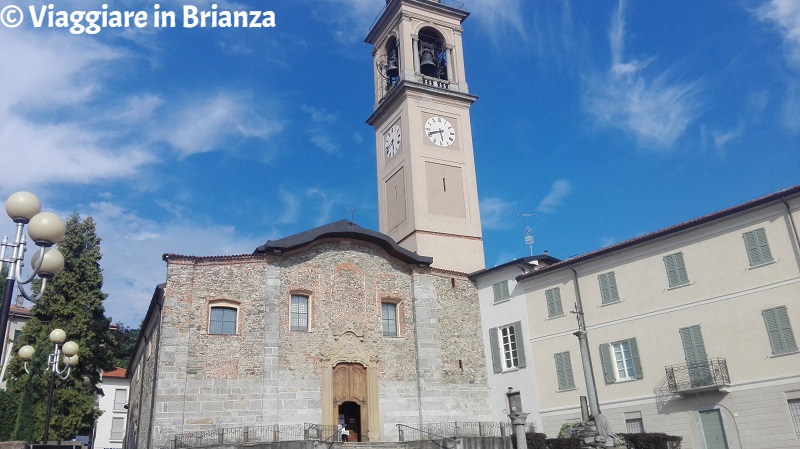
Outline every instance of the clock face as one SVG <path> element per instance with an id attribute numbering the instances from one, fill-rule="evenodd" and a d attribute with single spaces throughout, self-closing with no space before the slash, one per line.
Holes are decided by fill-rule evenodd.
<path id="1" fill-rule="evenodd" d="M 456 133 L 453 126 L 447 119 L 437 116 L 433 116 L 428 119 L 425 124 L 425 133 L 432 143 L 441 147 L 448 147 L 455 141 Z"/>
<path id="2" fill-rule="evenodd" d="M 390 128 L 385 137 L 385 150 L 387 158 L 391 158 L 400 150 L 401 138 L 401 128 L 397 125 L 395 125 Z"/>

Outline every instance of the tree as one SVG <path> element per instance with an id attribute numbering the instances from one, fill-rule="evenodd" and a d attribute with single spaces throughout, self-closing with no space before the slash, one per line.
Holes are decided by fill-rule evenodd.
<path id="1" fill-rule="evenodd" d="M 139 328 L 131 328 L 122 323 L 116 323 L 115 338 L 118 343 L 114 354 L 115 360 L 115 366 L 120 367 L 127 368 L 140 332 L 141 324 L 140 324 Z"/>
<path id="2" fill-rule="evenodd" d="M 100 240 L 95 231 L 95 224 L 90 216 L 82 220 L 76 212 L 67 219 L 65 239 L 57 246 L 65 258 L 64 272 L 48 281 L 44 296 L 31 308 L 31 318 L 23 329 L 19 339 L 21 345 L 29 344 L 37 348 L 34 358 L 29 364 L 30 375 L 26 373 L 20 360 L 15 357 L 9 368 L 13 378 L 9 383 L 9 390 L 18 396 L 19 407 L 13 437 L 20 440 L 39 441 L 43 435 L 47 393 L 51 375 L 42 371 L 47 364 L 47 356 L 54 349 L 48 338 L 51 329 L 60 328 L 66 332 L 68 339 L 80 344 L 79 362 L 65 381 L 56 377 L 50 431 L 50 440 L 69 439 L 80 434 L 89 434 L 100 412 L 94 403 L 95 387 L 100 381 L 100 372 L 114 369 L 114 351 L 117 342 L 109 328 L 110 321 L 105 315 L 103 301 L 107 296 L 102 290 L 103 281 L 100 265 L 101 255 Z M 84 375 L 90 379 L 90 387 L 83 387 L 82 382 Z"/>

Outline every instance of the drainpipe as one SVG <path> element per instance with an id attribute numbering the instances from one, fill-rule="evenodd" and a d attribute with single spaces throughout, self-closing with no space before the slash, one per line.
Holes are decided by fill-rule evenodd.
<path id="1" fill-rule="evenodd" d="M 568 264 L 569 269 L 573 272 L 574 281 L 573 281 L 576 299 L 575 312 L 578 323 L 578 331 L 573 334 L 578 337 L 579 342 L 583 372 L 586 386 L 591 415 L 597 419 L 600 414 L 599 401 L 597 396 L 596 387 L 589 347 L 580 291 L 578 283 L 578 276 L 576 271 L 571 264 Z"/>
<path id="2" fill-rule="evenodd" d="M 791 212 L 790 206 L 786 200 L 784 196 L 780 198 L 784 204 L 786 208 L 788 217 L 789 218 L 794 236 L 795 250 L 796 258 L 800 261 L 800 254 L 797 252 L 800 251 L 800 239 L 798 236 L 798 232 L 797 227 Z"/>

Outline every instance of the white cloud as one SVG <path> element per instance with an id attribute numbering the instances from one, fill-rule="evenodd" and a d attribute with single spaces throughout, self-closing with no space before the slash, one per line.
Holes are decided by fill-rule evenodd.
<path id="1" fill-rule="evenodd" d="M 771 0 L 763 5 L 755 11 L 756 16 L 762 20 L 772 22 L 782 35 L 785 43 L 788 56 L 792 61 L 800 66 L 800 2 L 793 0 Z"/>
<path id="2" fill-rule="evenodd" d="M 193 223 L 181 220 L 160 222 L 143 218 L 111 202 L 91 203 L 88 211 L 81 212 L 81 216 L 91 215 L 95 222 L 98 235 L 102 238 L 101 246 L 103 257 L 101 261 L 104 277 L 103 291 L 110 295 L 105 302 L 106 315 L 131 326 L 137 326 L 147 310 L 155 286 L 165 281 L 166 269 L 161 257 L 163 253 L 172 253 L 197 256 L 247 254 L 273 236 L 241 237 L 233 226 L 213 225 L 201 227 Z"/>
<path id="3" fill-rule="evenodd" d="M 297 194 L 281 189 L 279 195 L 280 200 L 284 207 L 284 209 L 277 221 L 278 224 L 291 224 L 295 223 L 300 219 L 301 203 L 301 199 L 298 194 Z"/>
<path id="4" fill-rule="evenodd" d="M 482 227 L 488 230 L 499 230 L 508 229 L 514 226 L 514 220 L 517 214 L 516 207 L 516 202 L 512 201 L 508 201 L 495 197 L 491 197 L 480 200 L 480 211 Z"/>
<path id="5" fill-rule="evenodd" d="M 556 181 L 552 184 L 550 192 L 543 198 L 537 207 L 537 211 L 541 213 L 554 213 L 558 207 L 560 207 L 566 197 L 574 190 L 572 185 L 569 181 L 562 179 Z"/>
<path id="6" fill-rule="evenodd" d="M 336 115 L 328 112 L 326 110 L 317 108 L 310 106 L 304 105 L 300 108 L 309 115 L 311 125 L 307 127 L 305 131 L 310 137 L 310 142 L 315 146 L 321 149 L 328 154 L 337 154 L 341 146 L 335 141 L 337 140 L 328 129 L 336 122 Z"/>
<path id="7" fill-rule="evenodd" d="M 284 125 L 280 120 L 272 120 L 263 116 L 250 105 L 251 101 L 246 95 L 229 92 L 221 92 L 210 97 L 200 95 L 169 112 L 171 118 L 171 126 L 164 127 L 169 131 L 162 137 L 184 156 L 220 149 L 225 141 L 231 137 L 257 138 L 265 139 L 281 131 Z"/>
<path id="8" fill-rule="evenodd" d="M 3 56 L 0 60 L 0 77 L 3 81 L 3 87 L 0 91 L 0 148 L 13 149 L 16 164 L 22 167 L 36 167 L 36 177 L 24 170 L 7 170 L 0 180 L 0 190 L 62 182 L 73 183 L 89 183 L 102 179 L 113 179 L 133 176 L 142 166 L 152 162 L 153 158 L 146 149 L 135 144 L 120 144 L 115 141 L 114 120 L 110 118 L 100 125 L 81 118 L 94 116 L 96 111 L 87 112 L 86 106 L 102 99 L 102 87 L 107 76 L 106 71 L 110 63 L 123 64 L 126 57 L 125 52 L 91 39 L 73 36 L 68 40 L 50 33 L 37 33 L 19 29 L 10 30 L 0 27 L 0 39 L 3 43 Z"/>
<path id="9" fill-rule="evenodd" d="M 477 20 L 484 30 L 493 40 L 498 41 L 500 31 L 512 30 L 524 37 L 526 35 L 525 31 L 525 27 L 522 20 L 522 0 L 470 0 L 465 6 Z"/>
<path id="10" fill-rule="evenodd" d="M 699 116 L 701 112 L 699 96 L 700 92 L 700 82 L 673 82 L 668 71 L 649 77 L 644 73 L 654 59 L 650 58 L 643 60 L 632 59 L 628 60 L 624 57 L 625 33 L 624 2 L 621 1 L 613 18 L 609 35 L 612 59 L 611 64 L 606 73 L 592 73 L 587 76 L 585 82 L 584 107 L 603 126 L 618 128 L 633 135 L 640 146 L 662 149 L 671 149 L 674 143 Z"/>
<path id="11" fill-rule="evenodd" d="M 312 2 L 306 1 L 315 7 L 323 9 L 313 11 L 317 17 L 332 26 L 335 38 L 341 42 L 349 44 L 361 42 L 368 31 L 370 26 L 377 17 L 379 13 L 386 4 L 385 0 L 326 0 L 320 1 L 316 0 Z"/>

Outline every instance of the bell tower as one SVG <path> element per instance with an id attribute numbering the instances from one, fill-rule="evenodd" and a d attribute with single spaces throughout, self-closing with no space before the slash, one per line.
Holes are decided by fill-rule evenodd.
<path id="1" fill-rule="evenodd" d="M 469 93 L 465 75 L 461 35 L 463 22 L 470 13 L 445 5 L 439 0 L 387 0 L 385 8 L 366 38 L 366 42 L 373 45 L 375 96 L 374 111 L 366 122 L 376 130 L 376 143 L 380 231 L 390 236 L 403 247 L 420 255 L 433 257 L 433 267 L 468 273 L 485 267 L 469 109 L 477 97 Z"/>

